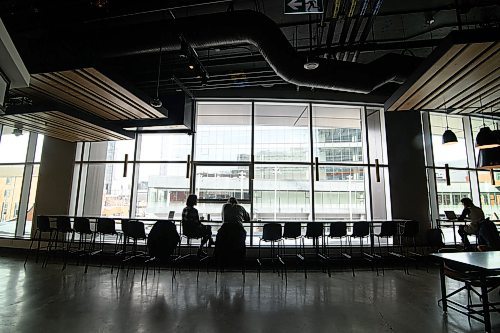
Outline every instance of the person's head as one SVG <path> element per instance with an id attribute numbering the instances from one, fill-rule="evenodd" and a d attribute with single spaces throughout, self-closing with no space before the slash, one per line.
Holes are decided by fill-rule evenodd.
<path id="1" fill-rule="evenodd" d="M 466 197 L 467 198 L 463 198 L 462 197 L 461 202 L 465 208 L 468 208 L 474 206 L 474 205 L 471 199 Z"/>
<path id="2" fill-rule="evenodd" d="M 197 195 L 193 194 L 190 194 L 187 199 L 186 202 L 186 206 L 192 207 L 196 205 L 197 205 Z"/>
<path id="3" fill-rule="evenodd" d="M 232 205 L 237 205 L 238 203 L 237 199 L 233 197 L 231 197 L 228 199 L 228 203 Z"/>

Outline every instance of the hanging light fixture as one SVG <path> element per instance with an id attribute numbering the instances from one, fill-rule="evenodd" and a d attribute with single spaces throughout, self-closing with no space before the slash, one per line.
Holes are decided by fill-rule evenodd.
<path id="1" fill-rule="evenodd" d="M 480 130 L 476 137 L 476 142 L 475 147 L 476 147 L 482 150 L 487 149 L 495 148 L 500 146 L 499 141 L 498 139 L 490 128 L 486 126 L 485 122 L 484 113 L 483 116 L 483 126 Z M 481 96 L 480 98 L 480 105 L 482 109 L 482 105 Z"/>
<path id="2" fill-rule="evenodd" d="M 447 114 L 445 115 L 446 121 L 446 129 L 442 136 L 442 144 L 445 145 L 450 145 L 458 143 L 458 141 L 457 137 L 453 131 L 449 129 L 448 122 Z"/>
<path id="3" fill-rule="evenodd" d="M 483 169 L 488 170 L 500 168 L 500 147 L 494 147 L 496 148 L 486 149 L 481 149 L 479 152 L 477 164 L 477 168 L 479 169 Z"/>
<path id="4" fill-rule="evenodd" d="M 150 105 L 155 108 L 159 108 L 162 107 L 162 102 L 159 97 L 159 92 L 160 80 L 161 72 L 162 52 L 162 44 L 160 43 L 159 57 L 158 68 L 157 80 L 156 91 L 156 97 L 151 99 L 150 101 Z"/>

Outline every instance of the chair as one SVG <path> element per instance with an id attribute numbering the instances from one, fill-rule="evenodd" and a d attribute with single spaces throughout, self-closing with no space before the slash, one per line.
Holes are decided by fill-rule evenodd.
<path id="1" fill-rule="evenodd" d="M 67 257 L 69 253 L 78 254 L 78 258 L 83 255 L 86 255 L 85 274 L 88 268 L 88 257 L 91 252 L 93 242 L 93 238 L 94 234 L 90 226 L 90 222 L 88 218 L 82 217 L 75 217 L 73 226 L 72 235 L 71 239 L 68 245 L 67 250 L 65 253 L 65 258 L 63 266 L 63 271 L 66 267 L 67 263 Z M 72 251 L 71 248 L 74 242 L 75 238 L 75 234 L 79 235 L 78 245 L 78 249 Z M 90 236 L 90 242 L 87 242 L 87 236 Z M 79 265 L 79 259 L 76 264 Z"/>
<path id="2" fill-rule="evenodd" d="M 283 252 L 281 256 L 283 260 L 288 256 L 292 256 L 297 259 L 301 261 L 304 265 L 304 272 L 306 280 L 307 278 L 307 269 L 305 265 L 305 256 L 304 258 L 305 248 L 304 239 L 302 235 L 302 226 L 300 222 L 285 222 L 283 229 L 283 237 L 282 235 L 283 240 L 294 240 L 295 244 L 295 254 L 289 255 Z M 297 240 L 299 241 L 297 245 Z"/>
<path id="3" fill-rule="evenodd" d="M 123 234 L 117 232 L 116 227 L 116 223 L 114 219 L 108 218 L 98 218 L 97 221 L 95 232 L 93 240 L 92 251 L 91 256 L 101 254 L 100 266 L 102 266 L 102 259 L 104 252 L 104 247 L 106 236 L 111 236 L 115 237 L 115 245 L 114 252 L 111 252 L 113 256 L 119 253 L 118 246 L 122 238 Z M 96 250 L 97 237 L 99 239 L 98 244 L 100 248 Z M 112 264 L 111 273 L 113 272 L 113 266 Z"/>
<path id="4" fill-rule="evenodd" d="M 383 221 L 380 226 L 380 231 L 373 236 L 377 238 L 378 248 L 378 255 L 376 252 L 373 254 L 374 258 L 379 258 L 377 259 L 382 260 L 390 255 L 395 252 L 390 250 L 390 248 L 394 248 L 394 241 L 391 247 L 389 244 L 389 238 L 393 237 L 393 239 L 397 236 L 398 232 L 398 225 L 393 221 Z M 381 237 L 386 239 L 385 245 L 386 243 L 386 252 L 384 255 L 382 248 L 381 241 Z M 385 275 L 384 267 L 382 264 L 382 271 Z M 404 265 L 405 271 L 406 273 L 406 265 Z"/>
<path id="5" fill-rule="evenodd" d="M 224 272 L 225 268 L 234 266 L 240 268 L 243 279 L 243 283 L 245 283 L 245 274 L 246 270 L 245 266 L 246 254 L 246 230 L 238 223 L 223 223 L 217 233 L 213 257 L 211 259 L 215 260 L 216 268 L 216 276 L 215 281 L 217 284 L 218 272 Z M 207 272 L 208 270 L 208 261 L 210 257 L 202 259 L 207 261 Z"/>
<path id="6" fill-rule="evenodd" d="M 49 240 L 48 249 L 48 253 L 45 260 L 44 266 L 47 266 L 50 257 L 52 252 L 56 252 L 58 248 L 58 245 L 60 242 L 64 257 L 64 260 L 66 260 L 66 256 L 69 249 L 70 242 L 67 241 L 67 234 L 72 234 L 74 231 L 71 225 L 71 219 L 67 216 L 57 216 L 56 221 L 55 236 Z M 61 240 L 59 237 L 60 233 L 62 235 Z M 63 269 L 65 268 L 63 265 Z M 54 246 L 54 248 L 51 247 Z"/>
<path id="7" fill-rule="evenodd" d="M 117 271 L 117 277 L 120 270 L 120 268 L 123 264 L 132 262 L 135 258 L 145 257 L 147 253 L 144 251 L 138 251 L 138 241 L 143 240 L 146 244 L 147 238 L 145 231 L 144 223 L 139 221 L 131 220 L 123 220 L 122 223 L 123 238 L 124 238 L 123 252 L 122 253 L 124 257 Z M 130 239 L 132 242 L 132 250 L 127 252 L 127 246 Z M 128 265 L 127 272 L 127 276 L 129 271 L 130 265 Z M 135 273 L 135 266 L 134 271 Z"/>
<path id="8" fill-rule="evenodd" d="M 419 222 L 417 221 L 412 220 L 404 222 L 403 226 L 403 230 L 401 233 L 400 238 L 401 250 L 401 254 L 405 256 L 406 260 L 410 259 L 415 261 L 416 268 L 418 268 L 417 263 L 418 263 L 417 258 L 421 258 L 422 254 L 417 252 L 416 241 L 416 237 L 419 232 Z M 413 251 L 410 251 L 407 245 L 410 240 L 413 245 Z"/>
<path id="9" fill-rule="evenodd" d="M 50 220 L 48 216 L 37 216 L 36 223 L 36 228 L 27 254 L 25 259 L 24 266 L 26 266 L 27 261 L 31 251 L 34 241 L 37 239 L 36 260 L 35 262 L 38 263 L 40 248 L 41 250 L 42 233 L 49 233 L 49 243 L 52 237 L 52 233 L 56 230 L 50 226 Z M 48 250 L 48 244 L 44 249 Z M 38 240 L 37 238 L 38 233 Z"/>
<path id="10" fill-rule="evenodd" d="M 327 256 L 329 264 L 334 260 L 330 253 L 330 247 L 328 243 L 328 239 L 338 239 L 340 243 L 340 257 L 342 258 L 344 257 L 343 244 L 342 238 L 347 238 L 347 226 L 346 222 L 331 222 L 329 228 L 329 233 L 326 239 L 327 241 L 327 247 L 326 245 L 327 252 L 326 256 Z M 330 265 L 328 265 L 328 274 L 331 278 L 331 270 Z"/>
<path id="11" fill-rule="evenodd" d="M 353 229 L 352 234 L 348 236 L 350 250 L 348 255 L 344 255 L 351 260 L 351 263 L 353 276 L 355 276 L 352 251 L 353 250 L 352 243 L 352 239 L 359 238 L 360 242 L 360 251 L 362 259 L 369 261 L 372 265 L 372 270 L 374 263 L 376 268 L 378 276 L 378 266 L 376 265 L 376 261 L 372 253 L 368 253 L 364 251 L 364 239 L 369 237 L 370 233 L 370 224 L 365 221 L 353 222 Z"/>
<path id="12" fill-rule="evenodd" d="M 280 243 L 284 239 L 282 238 L 283 234 L 282 225 L 279 223 L 268 223 L 263 225 L 263 229 L 262 236 L 259 241 L 258 252 L 258 260 L 257 258 L 259 280 L 260 278 L 260 271 L 264 260 L 270 260 L 273 265 L 273 271 L 275 271 L 275 262 L 278 261 L 282 266 L 284 271 L 286 272 L 285 264 L 280 255 Z M 261 242 L 269 242 L 271 246 L 270 248 L 271 254 L 270 258 L 263 258 L 261 255 Z"/>
<path id="13" fill-rule="evenodd" d="M 328 262 L 328 258 L 325 254 L 326 247 L 324 235 L 324 226 L 322 222 L 308 222 L 306 228 L 306 232 L 303 239 L 312 239 L 314 251 L 314 255 L 320 259 L 321 263 Z M 307 258 L 308 255 L 304 252 L 304 258 Z M 326 268 L 323 266 L 322 268 L 324 272 L 326 272 Z M 322 250 L 320 252 L 320 238 L 321 240 L 321 246 Z"/>
<path id="14" fill-rule="evenodd" d="M 175 279 L 175 270 L 173 266 L 177 256 L 173 255 L 180 241 L 180 237 L 178 233 L 175 225 L 172 221 L 160 220 L 155 223 L 150 232 L 147 239 L 148 258 L 145 261 L 143 267 L 142 278 L 144 277 L 144 270 L 146 270 L 146 280 L 147 280 L 149 269 L 149 265 L 153 263 L 153 271 L 155 274 L 156 270 L 155 264 L 158 268 L 158 272 L 160 272 L 160 265 L 169 264 L 172 266 L 172 280 Z"/>

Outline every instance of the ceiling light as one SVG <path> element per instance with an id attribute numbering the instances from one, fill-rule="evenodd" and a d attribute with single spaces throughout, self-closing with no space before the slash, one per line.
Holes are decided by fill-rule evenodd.
<path id="1" fill-rule="evenodd" d="M 304 63 L 304 69 L 309 70 L 314 70 L 318 68 L 319 66 L 319 62 L 315 61 L 306 61 L 308 62 Z"/>
<path id="2" fill-rule="evenodd" d="M 187 67 L 192 70 L 194 69 L 194 65 L 191 65 L 191 64 Z"/>
<path id="3" fill-rule="evenodd" d="M 23 133 L 22 129 L 18 128 L 14 128 L 12 132 L 12 134 L 16 136 L 17 138 L 17 136 L 21 136 Z"/>
<path id="4" fill-rule="evenodd" d="M 500 168 L 500 147 L 494 147 L 496 148 L 488 149 L 483 149 L 479 151 L 478 159 L 477 164 L 477 168 L 482 169 L 486 169 L 488 170 Z"/>
<path id="5" fill-rule="evenodd" d="M 475 147 L 476 147 L 480 149 L 488 149 L 498 147 L 500 146 L 497 138 L 494 134 L 489 127 L 482 127 L 476 137 L 476 142 Z"/>
<path id="6" fill-rule="evenodd" d="M 442 141 L 443 145 L 450 145 L 458 143 L 458 141 L 457 137 L 453 131 L 449 129 L 448 129 L 443 133 L 442 137 Z"/>
<path id="7" fill-rule="evenodd" d="M 450 145 L 458 143 L 458 141 L 457 137 L 453 131 L 449 129 L 448 122 L 447 114 L 445 115 L 446 121 L 446 131 L 443 133 L 442 140 L 443 145 Z"/>
<path id="8" fill-rule="evenodd" d="M 150 105 L 155 108 L 160 108 L 162 105 L 162 101 L 158 98 L 152 98 L 150 101 Z"/>

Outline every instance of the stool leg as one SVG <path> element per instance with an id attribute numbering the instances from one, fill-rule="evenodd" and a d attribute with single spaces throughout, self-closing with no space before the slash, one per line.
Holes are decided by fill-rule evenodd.
<path id="1" fill-rule="evenodd" d="M 25 267 L 30 253 L 35 239 L 36 239 L 36 235 L 38 230 L 35 230 L 35 234 L 34 234 L 27 253 L 24 263 L 24 267 Z"/>

